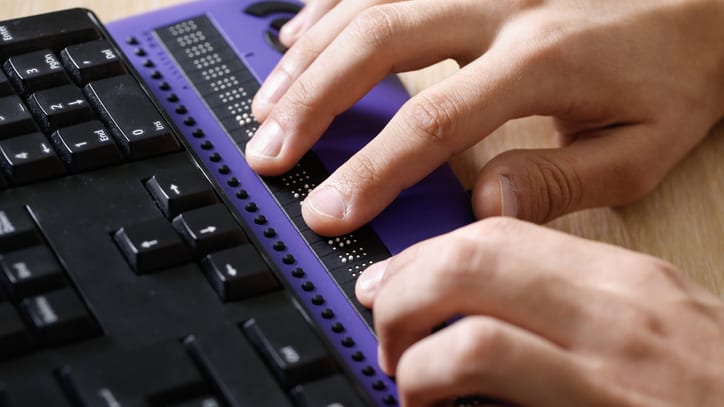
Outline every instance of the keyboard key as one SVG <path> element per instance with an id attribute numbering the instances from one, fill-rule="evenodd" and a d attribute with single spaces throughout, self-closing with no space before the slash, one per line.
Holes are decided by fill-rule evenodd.
<path id="1" fill-rule="evenodd" d="M 322 343 L 302 316 L 290 302 L 278 303 L 276 307 L 262 310 L 251 319 L 243 323 L 243 329 L 250 341 L 261 354 L 277 375 L 281 382 L 288 386 L 292 386 L 315 378 L 324 376 L 335 371 L 335 364 L 329 353 L 325 349 Z"/>
<path id="2" fill-rule="evenodd" d="M 0 35 L 0 57 L 4 59 L 10 56 L 43 48 L 48 48 L 58 51 L 64 47 L 73 43 L 88 41 L 100 38 L 100 34 L 93 21 L 89 17 L 88 13 L 80 9 L 73 9 L 52 13 L 10 20 L 0 23 L 0 32 L 4 35 Z"/>
<path id="3" fill-rule="evenodd" d="M 110 136 L 109 132 L 101 122 L 95 120 L 68 127 L 62 128 L 51 135 L 51 140 L 65 164 L 74 171 L 82 171 L 116 164 L 123 161 L 123 156 L 118 147 Z"/>
<path id="4" fill-rule="evenodd" d="M 358 398 L 354 389 L 347 379 L 336 373 L 335 375 L 301 385 L 296 386 L 293 390 L 292 394 L 299 407 L 363 407 L 366 405 Z"/>
<path id="5" fill-rule="evenodd" d="M 1 69 L 0 71 L 0 96 L 5 96 L 14 94 L 13 93 L 13 89 L 7 77 Z"/>
<path id="6" fill-rule="evenodd" d="M 63 50 L 60 55 L 62 61 L 76 83 L 80 85 L 86 84 L 89 82 L 126 73 L 125 69 L 121 61 L 109 43 L 103 39 L 94 41 L 70 46 Z"/>
<path id="7" fill-rule="evenodd" d="M 0 140 L 1 165 L 10 179 L 17 184 L 24 184 L 65 174 L 65 169 L 60 159 L 48 140 L 42 133 L 32 133 L 5 140 Z"/>
<path id="8" fill-rule="evenodd" d="M 98 334 L 99 330 L 93 318 L 88 312 L 80 299 L 72 289 L 62 289 L 42 295 L 25 299 L 20 303 L 20 307 L 27 320 L 31 322 L 35 333 L 43 344 L 52 346 L 65 344 L 89 338 Z"/>
<path id="9" fill-rule="evenodd" d="M 94 118 L 94 113 L 85 99 L 80 89 L 73 85 L 67 85 L 35 92 L 28 100 L 28 106 L 45 132 L 50 133 L 61 127 L 92 119 Z"/>
<path id="10" fill-rule="evenodd" d="M 125 352 L 107 353 L 61 369 L 62 381 L 66 388 L 78 401 L 80 406 L 116 405 L 121 406 L 167 406 L 211 395 L 210 388 L 183 349 L 182 345 L 174 341 Z M 110 404 L 108 400 L 115 400 Z"/>
<path id="11" fill-rule="evenodd" d="M 14 307 L 9 303 L 4 303 L 0 302 L 0 360 L 6 359 L 23 353 L 32 347 L 32 343 L 31 338 L 28 333 Z"/>
<path id="12" fill-rule="evenodd" d="M 142 274 L 186 263 L 191 259 L 188 250 L 166 219 L 158 218 L 121 228 L 114 235 L 114 239 L 129 263 L 137 274 Z"/>
<path id="13" fill-rule="evenodd" d="M 100 114 L 103 121 L 129 157 L 135 159 L 156 155 L 178 150 L 179 145 L 169 127 L 134 78 L 128 75 L 122 75 L 110 78 L 92 82 L 86 86 L 84 90 L 90 102 Z"/>
<path id="14" fill-rule="evenodd" d="M 33 245 L 41 242 L 41 238 L 35 225 L 25 208 L 21 206 L 9 206 L 5 207 L 0 207 L 0 252 L 5 252 Z"/>
<path id="15" fill-rule="evenodd" d="M 242 245 L 207 255 L 202 262 L 202 266 L 208 279 L 221 298 L 226 301 L 235 301 L 272 290 L 278 287 L 278 283 L 272 273 L 255 248 L 250 245 Z"/>
<path id="16" fill-rule="evenodd" d="M 192 400 L 184 402 L 178 403 L 179 404 L 174 403 L 172 407 L 219 407 L 224 405 L 218 401 L 219 400 L 212 396 L 205 396 L 207 397 L 202 397 Z"/>
<path id="17" fill-rule="evenodd" d="M 28 248 L 3 254 L 0 260 L 3 276 L 3 283 L 7 286 L 10 293 L 14 298 L 23 298 L 43 293 L 67 285 L 67 280 L 59 263 L 47 247 L 43 246 L 36 246 Z"/>
<path id="18" fill-rule="evenodd" d="M 216 203 L 218 200 L 208 180 L 195 169 L 184 169 L 183 171 L 177 172 L 162 172 L 152 177 L 145 183 L 146 187 L 161 210 L 170 219 L 185 211 Z"/>
<path id="19" fill-rule="evenodd" d="M 172 223 L 176 230 L 193 249 L 194 253 L 198 256 L 202 256 L 212 252 L 243 244 L 247 242 L 246 236 L 223 204 L 215 204 L 185 212 L 175 218 Z"/>
<path id="20" fill-rule="evenodd" d="M 32 53 L 11 57 L 4 65 L 5 70 L 9 78 L 21 94 L 29 94 L 37 90 L 61 85 L 69 82 L 69 79 L 59 60 L 52 51 L 46 49 Z"/>
<path id="21" fill-rule="evenodd" d="M 18 96 L 9 96 L 0 99 L 0 139 L 4 139 L 31 132 L 37 131 L 37 127 L 30 112 L 25 106 Z"/>

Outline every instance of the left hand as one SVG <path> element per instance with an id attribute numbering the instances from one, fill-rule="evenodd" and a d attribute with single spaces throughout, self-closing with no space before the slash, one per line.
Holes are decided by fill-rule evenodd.
<path id="1" fill-rule="evenodd" d="M 416 245 L 387 261 L 372 266 L 362 274 L 356 288 L 361 303 L 374 309 L 376 331 L 380 342 L 380 365 L 385 372 L 396 376 L 403 406 L 430 406 L 463 395 L 483 395 L 522 406 L 716 407 L 724 404 L 724 302 L 687 279 L 683 274 L 659 259 L 600 243 L 592 242 L 508 218 L 490 218 Z M 429 333 L 441 323 L 461 314 L 466 316 L 434 334 Z"/>

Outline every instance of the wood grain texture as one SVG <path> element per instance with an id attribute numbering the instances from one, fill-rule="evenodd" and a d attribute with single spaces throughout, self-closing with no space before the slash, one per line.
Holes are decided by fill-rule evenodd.
<path id="1" fill-rule="evenodd" d="M 715 128 L 682 162 L 677 165 L 654 191 L 641 201 L 625 207 L 592 209 L 569 215 L 551 222 L 549 226 L 572 234 L 613 244 L 650 254 L 670 261 L 709 289 L 724 295 L 724 123 Z M 471 186 L 478 172 L 490 158 L 508 149 L 552 146 L 552 126 L 549 119 L 537 117 L 511 121 L 474 147 L 451 160 L 453 167 L 465 186 Z M 121 1 L 99 0 L 5 0 L 0 8 L 0 20 L 70 7 L 86 7 L 95 11 L 103 22 L 181 2 L 180 0 L 129 0 Z M 421 71 L 401 75 L 408 89 L 414 94 L 454 73 L 457 68 L 453 63 L 445 62 Z"/>

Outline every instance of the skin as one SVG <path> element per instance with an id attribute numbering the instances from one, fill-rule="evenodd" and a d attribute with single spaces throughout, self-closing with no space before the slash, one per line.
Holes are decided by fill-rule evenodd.
<path id="1" fill-rule="evenodd" d="M 380 343 L 380 364 L 384 371 L 396 375 L 402 406 L 430 406 L 463 394 L 481 394 L 522 406 L 634 406 L 638 407 L 721 406 L 724 394 L 724 302 L 693 283 L 671 265 L 653 257 L 568 235 L 509 218 L 490 218 L 414 246 L 391 259 L 368 268 L 356 287 L 359 301 L 374 309 L 376 330 Z M 461 314 L 466 317 L 431 335 L 430 331 L 442 322 Z"/>
<path id="2" fill-rule="evenodd" d="M 311 193 L 301 206 L 305 220 L 316 232 L 332 235 L 346 233 L 369 221 L 402 191 L 458 152 L 472 146 L 508 120 L 531 115 L 553 116 L 560 138 L 559 149 L 508 151 L 491 160 L 480 172 L 471 200 L 480 222 L 417 245 L 361 274 L 357 287 L 358 300 L 374 309 L 382 369 L 397 377 L 401 403 L 406 406 L 440 405 L 461 394 L 481 394 L 524 406 L 720 406 L 724 401 L 724 302 L 688 280 L 670 264 L 642 254 L 565 235 L 513 219 L 489 217 L 503 215 L 539 223 L 582 208 L 627 204 L 644 196 L 703 137 L 724 112 L 724 2 L 720 0 L 506 0 L 312 1 L 281 32 L 282 41 L 292 46 L 258 92 L 252 109 L 263 125 L 247 146 L 246 159 L 256 171 L 269 176 L 285 172 L 312 146 L 333 119 L 388 74 L 420 68 L 450 57 L 462 66 L 457 74 L 409 99 L 382 132 Z M 431 335 L 430 331 L 442 322 L 461 315 L 466 317 Z"/>

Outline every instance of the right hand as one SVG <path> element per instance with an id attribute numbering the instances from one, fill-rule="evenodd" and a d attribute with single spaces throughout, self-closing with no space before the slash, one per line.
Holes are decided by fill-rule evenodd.
<path id="1" fill-rule="evenodd" d="M 305 221 L 318 233 L 332 235 L 344 234 L 371 220 L 398 195 L 455 154 L 470 147 L 510 119 L 534 115 L 552 115 L 563 141 L 560 148 L 507 151 L 491 160 L 481 171 L 473 192 L 473 207 L 478 218 L 502 214 L 541 223 L 582 208 L 628 204 L 648 193 L 679 160 L 703 138 L 724 112 L 724 8 L 723 0 L 414 0 L 397 2 L 380 0 L 313 0 L 281 35 L 289 43 L 300 35 L 256 95 L 253 113 L 264 123 L 247 145 L 246 158 L 251 167 L 265 175 L 277 175 L 290 169 L 317 140 L 336 116 L 347 109 L 388 74 L 423 67 L 446 58 L 455 58 L 463 68 L 453 76 L 411 98 L 376 137 L 307 196 L 302 208 Z"/>

